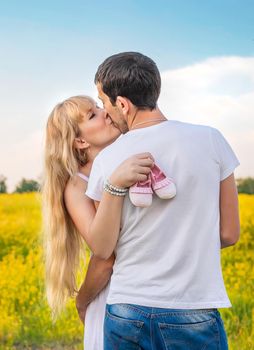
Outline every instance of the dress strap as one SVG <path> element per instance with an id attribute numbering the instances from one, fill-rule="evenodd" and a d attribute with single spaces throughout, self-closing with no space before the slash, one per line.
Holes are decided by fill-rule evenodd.
<path id="1" fill-rule="evenodd" d="M 78 172 L 77 175 L 78 176 L 87 182 L 89 181 L 89 178 L 85 175 L 82 173 Z"/>

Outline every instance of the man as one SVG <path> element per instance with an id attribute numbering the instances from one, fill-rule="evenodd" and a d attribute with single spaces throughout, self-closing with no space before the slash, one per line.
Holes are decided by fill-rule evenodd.
<path id="1" fill-rule="evenodd" d="M 220 264 L 220 249 L 236 243 L 239 237 L 239 222 L 237 192 L 233 172 L 239 163 L 231 148 L 221 134 L 213 128 L 167 120 L 157 106 L 161 83 L 160 75 L 155 63 L 149 58 L 139 53 L 127 52 L 114 55 L 106 59 L 99 67 L 95 77 L 99 97 L 113 122 L 124 135 L 98 155 L 94 163 L 86 195 L 99 202 L 103 194 L 104 183 L 121 161 L 138 152 L 150 152 L 161 169 L 176 182 L 177 194 L 172 200 L 162 200 L 154 194 L 152 204 L 149 208 L 134 207 L 126 195 L 124 202 L 120 235 L 105 230 L 104 236 L 94 236 L 95 247 L 94 252 L 98 257 L 108 259 L 114 250 L 116 256 L 107 304 L 104 329 L 105 333 L 104 344 L 105 349 L 219 349 L 227 349 L 226 334 L 217 308 L 230 307 L 230 302 L 225 291 Z M 110 178 L 111 184 L 121 192 L 121 185 Z M 112 202 L 119 200 L 112 192 Z"/>

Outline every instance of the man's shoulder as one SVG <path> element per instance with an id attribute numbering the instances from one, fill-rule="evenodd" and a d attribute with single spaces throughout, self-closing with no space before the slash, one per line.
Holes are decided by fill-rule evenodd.
<path id="1" fill-rule="evenodd" d="M 168 121 L 177 128 L 182 129 L 202 130 L 206 130 L 213 129 L 213 127 L 207 125 L 201 124 L 196 124 L 183 121 L 174 120 Z"/>
<path id="2" fill-rule="evenodd" d="M 171 131 L 176 133 L 178 134 L 182 134 L 184 135 L 189 134 L 196 135 L 194 134 L 201 135 L 208 135 L 215 130 L 216 132 L 216 129 L 212 127 L 207 125 L 197 124 L 190 123 L 181 121 L 173 120 L 171 120 L 168 124 L 168 129 L 171 129 Z"/>

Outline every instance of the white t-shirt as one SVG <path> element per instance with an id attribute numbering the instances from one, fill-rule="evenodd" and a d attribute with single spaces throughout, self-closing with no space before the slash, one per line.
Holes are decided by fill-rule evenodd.
<path id="1" fill-rule="evenodd" d="M 168 121 L 149 127 L 130 131 L 100 153 L 94 162 L 86 195 L 99 202 L 102 196 L 104 182 L 121 162 L 133 154 L 144 152 L 149 152 L 154 156 L 156 164 L 163 170 L 165 174 L 173 178 L 177 188 L 177 194 L 173 199 L 167 200 L 160 199 L 154 193 L 151 207 L 145 208 L 139 208 L 132 205 L 127 194 L 124 202 L 120 235 L 115 251 L 116 256 L 108 299 L 108 304 L 121 303 L 128 303 L 154 307 L 182 309 L 216 308 L 229 307 L 230 303 L 224 285 L 220 262 L 219 201 L 220 182 L 231 174 L 239 163 L 231 148 L 219 131 L 210 127 L 195 125 L 174 121 Z"/>

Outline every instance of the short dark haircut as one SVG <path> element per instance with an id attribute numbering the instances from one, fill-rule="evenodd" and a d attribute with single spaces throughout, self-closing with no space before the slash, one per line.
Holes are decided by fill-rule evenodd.
<path id="1" fill-rule="evenodd" d="M 138 52 L 124 52 L 122 53 L 116 54 L 109 57 L 99 66 L 95 76 L 95 84 L 100 83 L 103 91 L 109 98 L 112 104 L 115 105 L 117 96 L 127 97 L 135 106 L 141 109 L 155 109 L 160 92 L 161 86 L 161 79 L 159 71 L 154 61 L 148 57 Z"/>

